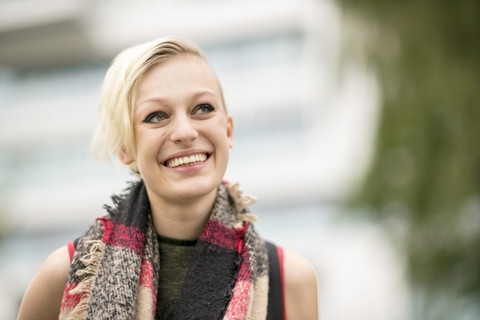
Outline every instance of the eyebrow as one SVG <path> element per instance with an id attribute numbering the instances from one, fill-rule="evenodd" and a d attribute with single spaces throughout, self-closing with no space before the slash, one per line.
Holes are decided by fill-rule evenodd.
<path id="1" fill-rule="evenodd" d="M 136 108 L 140 106 L 141 105 L 148 103 L 164 103 L 169 101 L 169 98 L 160 96 L 156 97 L 154 97 L 143 100 L 136 103 L 135 106 Z M 189 100 L 194 100 L 206 95 L 215 97 L 215 92 L 209 89 L 203 89 L 196 92 L 195 92 L 191 95 L 189 95 Z"/>

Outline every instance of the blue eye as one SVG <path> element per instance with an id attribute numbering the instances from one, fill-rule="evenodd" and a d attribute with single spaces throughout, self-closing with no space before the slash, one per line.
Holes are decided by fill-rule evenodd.
<path id="1" fill-rule="evenodd" d="M 163 121 L 167 119 L 167 116 L 162 112 L 156 112 L 147 116 L 143 122 L 148 123 L 158 123 Z"/>
<path id="2" fill-rule="evenodd" d="M 212 112 L 216 109 L 214 107 L 209 104 L 200 104 L 193 110 L 193 114 L 203 114 Z"/>

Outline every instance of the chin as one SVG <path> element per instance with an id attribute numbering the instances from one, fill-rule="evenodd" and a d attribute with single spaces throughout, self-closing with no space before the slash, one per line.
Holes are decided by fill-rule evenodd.
<path id="1" fill-rule="evenodd" d="M 171 187 L 171 191 L 175 194 L 175 198 L 176 198 L 182 201 L 186 201 L 201 198 L 212 194 L 212 192 L 216 192 L 218 186 L 222 179 L 208 179 L 202 178 L 200 179 L 188 179 L 184 181 L 172 184 Z"/>
<path id="2" fill-rule="evenodd" d="M 182 189 L 183 193 L 185 197 L 199 197 L 206 196 L 217 190 L 218 184 L 221 182 L 213 182 L 207 183 L 204 182 L 200 183 L 193 183 L 188 185 L 183 188 Z"/>

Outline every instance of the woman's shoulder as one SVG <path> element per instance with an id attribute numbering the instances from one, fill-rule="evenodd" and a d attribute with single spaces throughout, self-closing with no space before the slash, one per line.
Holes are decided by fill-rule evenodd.
<path id="1" fill-rule="evenodd" d="M 315 271 L 312 265 L 304 258 L 300 255 L 288 250 L 284 250 L 284 271 L 285 293 L 285 299 L 287 319 L 318 319 L 318 307 L 317 284 L 317 279 Z"/>
<path id="2" fill-rule="evenodd" d="M 67 245 L 64 245 L 51 253 L 47 258 L 39 271 L 35 276 L 29 285 L 25 293 L 19 310 L 18 319 L 32 319 L 36 318 L 47 319 L 58 319 L 62 297 L 68 274 L 70 267 L 70 260 Z"/>
<path id="3" fill-rule="evenodd" d="M 55 250 L 48 256 L 43 265 L 41 269 L 46 274 L 50 276 L 54 276 L 59 274 L 68 274 L 70 267 L 70 256 L 68 248 L 69 246 L 65 245 Z"/>

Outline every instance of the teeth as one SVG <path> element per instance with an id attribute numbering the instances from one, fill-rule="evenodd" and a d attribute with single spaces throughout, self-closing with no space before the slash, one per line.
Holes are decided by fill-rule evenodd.
<path id="1" fill-rule="evenodd" d="M 189 166 L 206 161 L 207 157 L 207 155 L 203 153 L 201 154 L 197 154 L 186 157 L 182 157 L 171 159 L 167 161 L 166 166 L 172 168 L 180 166 Z"/>

